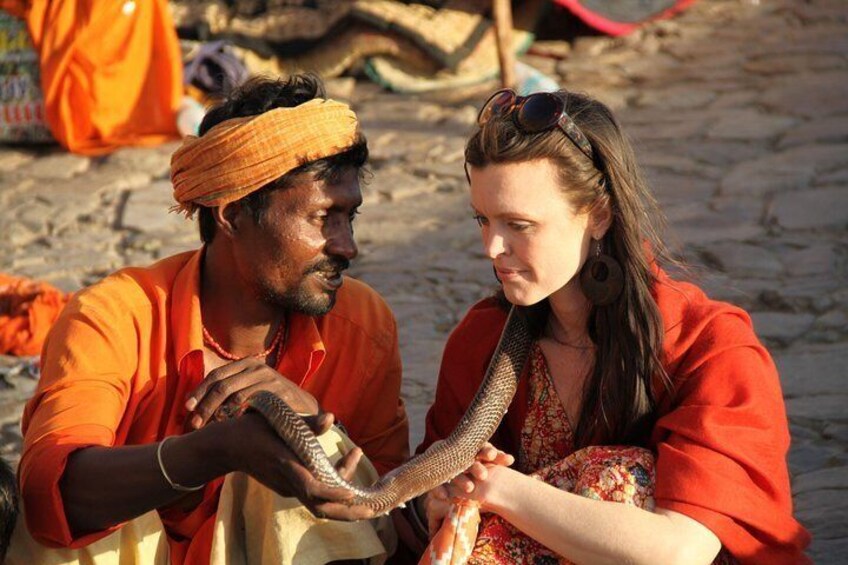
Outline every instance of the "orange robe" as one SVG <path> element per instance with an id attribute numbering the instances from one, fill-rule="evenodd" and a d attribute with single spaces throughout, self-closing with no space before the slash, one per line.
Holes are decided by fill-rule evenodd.
<path id="1" fill-rule="evenodd" d="M 657 454 L 655 505 L 687 515 L 709 528 L 735 557 L 744 563 L 793 564 L 808 562 L 802 552 L 809 542 L 809 533 L 792 517 L 792 501 L 786 459 L 790 438 L 778 373 L 766 349 L 758 342 L 749 317 L 742 309 L 708 299 L 695 285 L 673 282 L 662 272 L 654 293 L 665 327 L 664 352 L 667 372 L 674 382 L 675 395 L 660 394 L 658 419 L 646 446 Z M 490 298 L 474 306 L 451 335 L 445 350 L 434 403 L 427 414 L 425 439 L 418 451 L 447 436 L 454 428 L 475 394 L 503 327 L 507 314 Z M 515 398 L 493 441 L 498 447 L 517 456 L 521 430 L 527 413 L 527 378 L 522 378 Z"/>
<path id="2" fill-rule="evenodd" d="M 166 0 L 0 0 L 0 8 L 25 19 L 39 60 L 47 123 L 55 139 L 72 152 L 95 155 L 106 153 L 120 146 L 157 144 L 177 136 L 176 115 L 183 93 L 181 56 L 178 41 Z"/>
<path id="3" fill-rule="evenodd" d="M 79 548 L 116 530 L 120 525 L 74 539 L 65 516 L 59 485 L 69 454 L 85 446 L 119 446 L 151 443 L 184 431 L 186 415 L 183 401 L 204 377 L 199 291 L 201 250 L 173 256 L 146 268 L 127 268 L 78 293 L 64 310 L 47 339 L 42 356 L 42 378 L 23 415 L 24 445 L 20 468 L 20 488 L 29 530 L 36 540 L 48 546 Z M 397 466 L 408 457 L 408 422 L 400 394 L 401 367 L 394 318 L 382 299 L 363 283 L 347 278 L 330 313 L 319 318 L 290 314 L 288 343 L 277 370 L 316 397 L 323 408 L 334 413 L 381 474 Z M 172 564 L 203 564 L 209 561 L 215 515 L 223 477 L 208 484 L 202 501 L 192 512 L 159 511 L 169 537 Z"/>

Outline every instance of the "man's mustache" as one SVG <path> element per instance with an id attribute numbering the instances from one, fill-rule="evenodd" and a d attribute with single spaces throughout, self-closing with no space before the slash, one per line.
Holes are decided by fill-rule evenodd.
<path id="1" fill-rule="evenodd" d="M 319 272 L 328 273 L 326 272 L 340 273 L 350 267 L 350 261 L 343 257 L 333 257 L 320 261 L 309 268 L 304 274 L 309 274 Z"/>

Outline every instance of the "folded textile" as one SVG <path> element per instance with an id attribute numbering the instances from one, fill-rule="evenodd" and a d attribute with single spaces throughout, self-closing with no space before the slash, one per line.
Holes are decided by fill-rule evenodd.
<path id="1" fill-rule="evenodd" d="M 18 356 L 28 356 L 39 355 L 48 332 L 69 299 L 71 294 L 65 293 L 46 283 L 32 281 L 28 279 L 0 273 L 0 354 L 8 354 Z"/>

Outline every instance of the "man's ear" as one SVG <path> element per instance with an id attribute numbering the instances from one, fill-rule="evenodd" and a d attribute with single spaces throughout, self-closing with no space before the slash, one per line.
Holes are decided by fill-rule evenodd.
<path id="1" fill-rule="evenodd" d="M 213 208 L 213 215 L 215 219 L 217 230 L 225 234 L 226 236 L 231 238 L 235 236 L 240 226 L 242 207 L 239 202 L 232 202 Z"/>
<path id="2" fill-rule="evenodd" d="M 593 239 L 598 240 L 602 239 L 610 227 L 613 219 L 612 208 L 608 201 L 601 205 L 594 207 L 590 213 L 590 233 Z"/>

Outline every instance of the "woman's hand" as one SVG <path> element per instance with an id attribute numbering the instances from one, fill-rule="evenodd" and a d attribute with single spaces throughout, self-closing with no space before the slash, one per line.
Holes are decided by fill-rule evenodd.
<path id="1" fill-rule="evenodd" d="M 465 498 L 479 501 L 485 505 L 483 496 L 491 487 L 492 476 L 500 473 L 496 470 L 513 464 L 514 456 L 499 450 L 487 442 L 478 453 L 476 461 L 464 472 L 450 482 L 432 489 L 423 499 L 423 505 L 427 520 L 429 532 L 431 537 L 437 532 L 450 509 L 452 497 Z"/>

